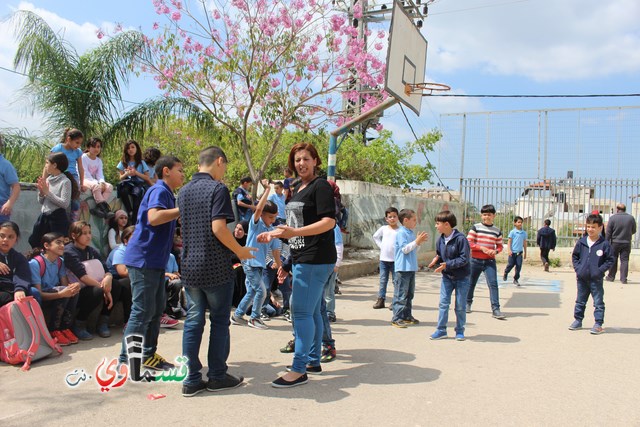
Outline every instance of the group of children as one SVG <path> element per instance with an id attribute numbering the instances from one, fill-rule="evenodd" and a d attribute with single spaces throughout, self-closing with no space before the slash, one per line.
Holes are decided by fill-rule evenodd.
<path id="1" fill-rule="evenodd" d="M 473 225 L 466 237 L 456 229 L 457 219 L 452 212 L 445 210 L 435 216 L 435 226 L 439 235 L 436 245 L 436 255 L 427 266 L 442 274 L 438 320 L 436 330 L 429 338 L 433 340 L 447 338 L 448 315 L 452 294 L 456 291 L 455 308 L 456 317 L 455 340 L 465 341 L 466 314 L 471 312 L 475 287 L 481 273 L 483 272 L 489 289 L 493 317 L 501 320 L 506 318 L 500 309 L 497 275 L 496 257 L 503 249 L 502 232 L 494 224 L 496 213 L 494 205 L 484 205 L 481 210 L 481 222 Z M 394 285 L 392 325 L 401 329 L 420 322 L 412 316 L 411 308 L 415 287 L 415 273 L 418 269 L 416 250 L 428 237 L 426 233 L 413 231 L 416 226 L 416 217 L 413 211 L 406 209 L 399 211 L 392 207 L 385 211 L 386 226 L 381 227 L 373 234 L 373 240 L 380 249 L 380 284 L 374 309 L 385 308 L 387 283 L 390 274 Z M 594 299 L 595 313 L 595 323 L 590 332 L 597 335 L 603 332 L 604 313 L 603 288 L 604 275 L 614 262 L 610 244 L 602 237 L 603 219 L 599 214 L 590 214 L 586 221 L 586 234 L 577 243 L 572 254 L 572 263 L 577 276 L 578 291 L 574 313 L 574 321 L 568 329 L 572 330 L 581 329 L 586 305 L 589 295 Z M 527 253 L 527 233 L 523 229 L 523 218 L 515 216 L 514 227 L 508 235 L 508 262 L 503 274 L 503 281 L 507 281 L 509 273 L 515 266 L 514 285 L 520 286 L 519 279 L 523 261 Z M 555 235 L 548 220 L 538 234 L 538 242 L 545 271 L 549 271 L 548 252 L 555 247 Z"/>

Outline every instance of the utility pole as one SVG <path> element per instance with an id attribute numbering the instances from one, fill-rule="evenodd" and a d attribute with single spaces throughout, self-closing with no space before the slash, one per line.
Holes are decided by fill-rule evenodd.
<path id="1" fill-rule="evenodd" d="M 364 46 L 367 46 L 367 37 L 369 22 L 383 22 L 390 19 L 393 4 L 393 0 L 385 2 L 373 0 L 335 0 L 334 4 L 339 10 L 347 12 L 349 21 L 353 27 L 358 28 L 358 39 L 363 40 Z M 344 92 L 358 91 L 359 97 L 355 100 L 344 98 L 342 108 L 344 116 L 348 121 L 361 115 L 364 101 L 363 95 L 380 92 L 378 88 L 363 87 L 358 80 L 355 70 L 351 70 L 351 77 L 345 85 Z M 401 0 L 400 2 L 407 13 L 414 18 L 414 22 L 417 27 L 421 28 L 428 14 L 428 5 L 435 0 Z M 376 127 L 383 114 L 381 110 L 378 115 L 369 118 L 353 127 L 353 133 L 361 136 L 363 144 L 367 144 L 366 134 L 368 129 Z M 362 18 L 354 18 L 354 10 L 357 5 L 361 6 L 362 12 Z"/>

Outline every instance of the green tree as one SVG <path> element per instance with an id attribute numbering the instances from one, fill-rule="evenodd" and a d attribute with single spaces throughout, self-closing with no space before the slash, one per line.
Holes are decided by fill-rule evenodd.
<path id="1" fill-rule="evenodd" d="M 28 81 L 21 91 L 23 96 L 30 102 L 34 109 L 44 113 L 48 132 L 58 136 L 64 128 L 73 127 L 80 129 L 88 136 L 101 135 L 106 146 L 116 139 L 139 138 L 155 126 L 164 125 L 174 117 L 183 117 L 204 128 L 213 127 L 208 115 L 184 99 L 169 98 L 151 99 L 126 112 L 123 104 L 121 94 L 122 86 L 128 84 L 136 62 L 148 54 L 148 48 L 144 35 L 137 31 L 125 31 L 116 34 L 97 47 L 79 55 L 75 49 L 49 26 L 41 17 L 31 11 L 19 10 L 11 18 L 18 44 L 14 60 L 14 68 L 28 75 Z"/>
<path id="2" fill-rule="evenodd" d="M 384 129 L 376 139 L 372 140 L 367 146 L 362 145 L 358 137 L 351 135 L 344 139 L 340 146 L 337 157 L 337 168 L 340 178 L 358 180 L 397 187 L 406 188 L 430 180 L 433 167 L 429 164 L 425 166 L 410 163 L 416 152 L 417 144 L 407 144 L 404 148 L 394 143 L 392 132 Z"/>

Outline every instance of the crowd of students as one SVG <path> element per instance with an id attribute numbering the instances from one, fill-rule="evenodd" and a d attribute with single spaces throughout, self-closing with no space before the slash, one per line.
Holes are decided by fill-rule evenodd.
<path id="1" fill-rule="evenodd" d="M 243 179 L 233 198 L 239 217 L 235 217 L 229 192 L 223 181 L 228 158 L 218 146 L 202 150 L 198 160 L 199 170 L 185 187 L 182 161 L 149 149 L 143 161 L 138 143 L 128 140 L 123 151 L 118 192 L 126 209 L 111 213 L 107 203 L 113 188 L 105 182 L 100 159 L 101 140 L 92 137 L 84 154 L 79 153 L 83 136 L 78 130 L 66 130 L 61 146 L 50 154 L 36 188 L 42 209 L 30 241 L 34 249 L 26 257 L 14 249 L 21 230 L 9 217 L 19 191 L 15 170 L 0 157 L 1 214 L 0 235 L 0 306 L 32 294 L 45 309 L 47 325 L 60 344 L 67 345 L 94 338 L 87 325 L 91 312 L 100 309 L 95 330 L 100 337 L 110 337 L 109 318 L 115 303 L 122 303 L 125 325 L 119 362 L 129 363 L 129 337 L 143 336 L 143 366 L 161 371 L 175 367 L 157 352 L 159 328 L 175 326 L 184 315 L 183 350 L 190 371 L 181 393 L 185 396 L 237 387 L 245 378 L 227 373 L 231 324 L 266 330 L 269 317 L 283 313 L 292 323 L 294 338 L 280 351 L 295 353 L 289 371 L 271 383 L 274 388 L 286 388 L 308 383 L 307 374 L 322 373 L 321 362 L 329 362 L 336 358 L 336 346 L 331 334 L 330 318 L 335 319 L 335 282 L 342 255 L 342 225 L 337 221 L 342 206 L 336 196 L 337 187 L 316 175 L 321 162 L 314 145 L 299 142 L 289 152 L 288 173 L 297 177 L 274 183 L 275 194 L 271 196 L 269 180 L 260 181 L 265 190 L 256 205 L 248 194 L 252 181 Z M 463 341 L 467 313 L 471 312 L 476 282 L 483 271 L 489 287 L 493 318 L 506 318 L 500 310 L 495 256 L 503 250 L 501 230 L 494 225 L 495 208 L 488 204 L 481 209 L 482 222 L 473 225 L 466 237 L 456 229 L 457 219 L 450 211 L 441 211 L 435 219 L 438 236 L 435 256 L 429 265 L 442 275 L 438 322 L 431 339 L 445 339 L 450 301 L 455 290 L 456 340 Z M 390 274 L 394 285 L 391 325 L 401 329 L 420 323 L 412 314 L 418 248 L 429 239 L 425 232 L 415 232 L 417 217 L 413 210 L 389 208 L 385 213 L 386 224 L 372 236 L 380 248 L 380 288 L 374 309 L 385 308 L 387 282 Z M 587 297 L 592 294 L 596 308 L 593 335 L 603 332 L 604 310 L 602 279 L 614 261 L 609 243 L 602 238 L 602 216 L 593 214 L 587 218 L 587 235 L 578 241 L 572 256 L 578 280 L 578 295 L 571 330 L 581 328 Z M 110 222 L 108 240 L 111 251 L 106 261 L 93 246 L 91 225 L 74 217 L 74 201 L 78 200 L 78 190 L 91 189 L 97 204 L 92 213 Z M 516 267 L 516 286 L 526 249 L 526 233 L 522 231 L 522 218 L 516 217 L 508 243 L 509 261 L 503 279 Z M 203 334 L 206 310 L 210 320 L 207 381 L 202 379 L 198 352 Z M 226 224 L 240 219 L 232 234 Z M 135 226 L 128 226 L 129 219 L 135 219 Z M 177 201 L 174 193 L 182 186 Z M 232 303 L 237 307 L 230 317 Z"/>

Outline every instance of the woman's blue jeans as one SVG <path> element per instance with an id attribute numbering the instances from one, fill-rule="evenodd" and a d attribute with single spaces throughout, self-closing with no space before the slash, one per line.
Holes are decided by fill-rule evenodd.
<path id="1" fill-rule="evenodd" d="M 321 301 L 323 296 L 324 286 L 333 271 L 335 264 L 293 264 L 293 271 L 292 310 L 295 339 L 295 352 L 292 367 L 292 372 L 305 373 L 307 365 L 316 366 L 320 364 L 321 348 L 323 329 L 323 321 L 321 313 Z"/>

